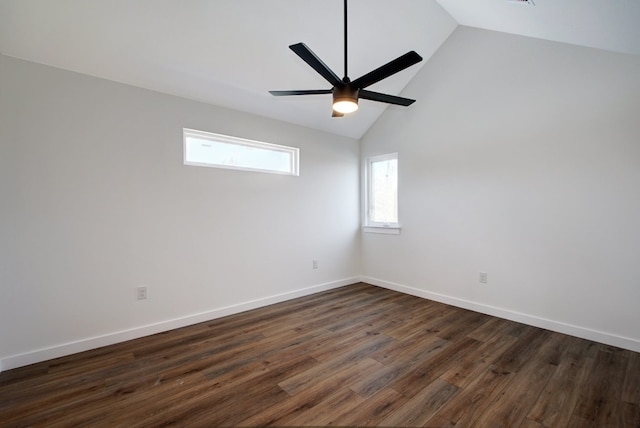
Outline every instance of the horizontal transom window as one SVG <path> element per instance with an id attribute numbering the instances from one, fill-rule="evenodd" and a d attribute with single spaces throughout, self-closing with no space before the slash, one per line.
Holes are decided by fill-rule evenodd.
<path id="1" fill-rule="evenodd" d="M 184 164 L 188 165 L 232 169 L 299 176 L 299 148 L 290 147 L 240 138 L 190 129 L 183 129 L 184 143 Z"/>

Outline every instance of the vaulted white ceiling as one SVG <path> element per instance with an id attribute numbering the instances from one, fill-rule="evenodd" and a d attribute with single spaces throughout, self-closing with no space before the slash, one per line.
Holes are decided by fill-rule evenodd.
<path id="1" fill-rule="evenodd" d="M 287 48 L 291 43 L 304 42 L 339 75 L 343 75 L 342 0 L 0 0 L 0 52 L 6 55 L 281 120 L 356 138 L 361 137 L 388 105 L 365 100 L 356 114 L 341 119 L 331 118 L 331 95 L 274 97 L 267 92 L 275 89 L 328 89 L 330 85 Z M 353 79 L 411 50 L 418 51 L 426 60 L 373 86 L 371 90 L 413 97 L 401 91 L 459 24 L 640 56 L 640 0 L 534 0 L 535 6 L 504 0 L 349 0 L 349 75 Z"/>

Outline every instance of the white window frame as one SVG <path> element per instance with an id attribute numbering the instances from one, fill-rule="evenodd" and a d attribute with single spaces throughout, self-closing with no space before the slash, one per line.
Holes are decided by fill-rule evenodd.
<path id="1" fill-rule="evenodd" d="M 213 133 L 185 128 L 183 128 L 183 160 L 185 165 L 248 171 L 285 175 L 299 176 L 299 148 L 280 145 L 253 140 Z M 270 151 L 283 152 L 290 154 L 291 160 L 289 171 L 282 171 L 222 164 L 187 161 L 187 138 L 189 137 L 201 139 L 248 147 L 252 147 Z"/>
<path id="2" fill-rule="evenodd" d="M 387 222 L 375 222 L 371 220 L 372 212 L 373 208 L 372 203 L 372 192 L 373 192 L 371 175 L 372 171 L 372 164 L 377 162 L 395 159 L 398 163 L 399 167 L 398 153 L 391 153 L 382 155 L 368 157 L 365 162 L 365 185 L 364 200 L 365 208 L 364 231 L 372 233 L 395 234 L 400 234 L 401 226 L 399 220 L 399 207 L 398 205 L 397 221 L 389 223 Z"/>

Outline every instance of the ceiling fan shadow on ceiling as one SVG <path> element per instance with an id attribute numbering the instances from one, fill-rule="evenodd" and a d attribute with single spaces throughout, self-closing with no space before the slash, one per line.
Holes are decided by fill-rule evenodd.
<path id="1" fill-rule="evenodd" d="M 409 106 L 416 100 L 376 92 L 365 89 L 369 86 L 403 70 L 421 61 L 422 57 L 413 50 L 370 72 L 352 81 L 348 78 L 347 57 L 347 0 L 344 0 L 344 77 L 340 79 L 312 50 L 303 43 L 292 44 L 288 47 L 323 77 L 334 86 L 330 89 L 300 90 L 286 90 L 268 91 L 275 96 L 309 95 L 328 94 L 333 94 L 333 110 L 332 117 L 341 117 L 358 109 L 358 99 L 364 99 L 402 106 Z"/>

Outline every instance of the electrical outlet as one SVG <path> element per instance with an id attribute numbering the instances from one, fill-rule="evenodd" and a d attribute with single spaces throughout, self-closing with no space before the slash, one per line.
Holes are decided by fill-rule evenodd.
<path id="1" fill-rule="evenodd" d="M 137 300 L 142 300 L 147 299 L 147 288 L 146 286 L 136 287 L 136 292 Z"/>
<path id="2" fill-rule="evenodd" d="M 479 282 L 482 284 L 487 284 L 487 273 L 485 272 L 479 272 Z"/>
<path id="3" fill-rule="evenodd" d="M 318 269 L 318 260 L 313 260 L 312 263 L 312 268 L 314 269 Z"/>

